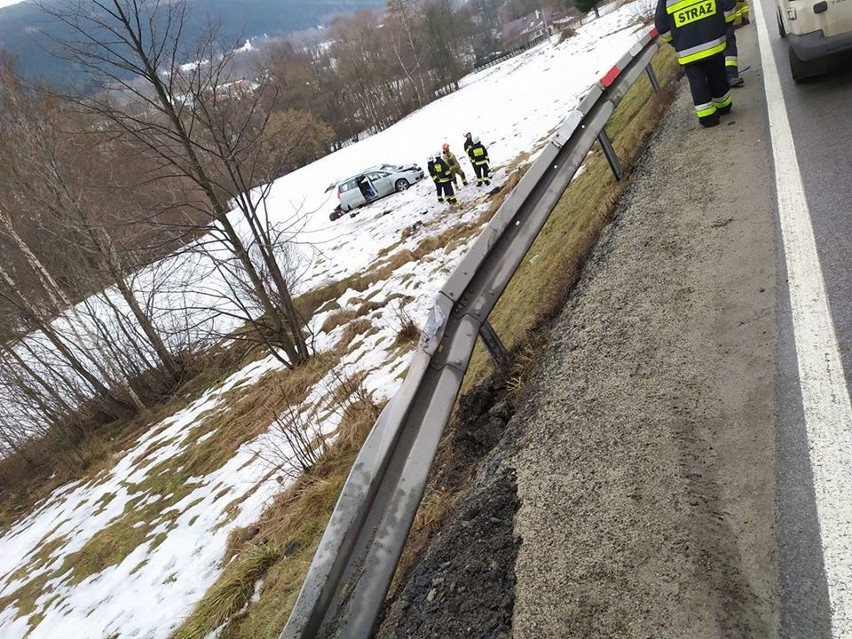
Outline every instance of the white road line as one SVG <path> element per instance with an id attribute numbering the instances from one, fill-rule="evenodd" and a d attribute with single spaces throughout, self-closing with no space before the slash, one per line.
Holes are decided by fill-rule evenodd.
<path id="1" fill-rule="evenodd" d="M 779 77 L 772 53 L 767 23 L 762 11 L 761 0 L 754 0 L 753 6 L 756 16 L 774 158 L 778 206 L 787 266 L 793 323 L 804 411 L 831 610 L 832 635 L 837 639 L 852 639 L 852 409 L 827 298 L 810 217 Z"/>

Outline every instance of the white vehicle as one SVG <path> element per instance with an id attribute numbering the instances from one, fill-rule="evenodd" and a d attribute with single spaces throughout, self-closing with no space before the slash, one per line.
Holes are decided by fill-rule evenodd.
<path id="1" fill-rule="evenodd" d="M 404 191 L 412 185 L 424 178 L 424 172 L 416 163 L 402 166 L 389 164 L 384 164 L 379 166 L 371 167 L 337 184 L 337 192 L 339 200 L 339 208 L 346 213 L 354 209 L 396 192 Z"/>
<path id="2" fill-rule="evenodd" d="M 786 37 L 789 42 L 789 58 L 792 75 L 796 82 L 826 71 L 825 59 L 834 54 L 852 50 L 852 0 L 776 0 L 778 28 L 782 38 Z"/>

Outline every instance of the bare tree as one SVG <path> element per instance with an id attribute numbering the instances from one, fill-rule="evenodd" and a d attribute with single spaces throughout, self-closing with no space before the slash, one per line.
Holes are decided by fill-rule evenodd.
<path id="1" fill-rule="evenodd" d="M 336 38 L 330 52 L 336 61 L 337 69 L 348 91 L 356 102 L 358 116 L 364 129 L 374 131 L 384 129 L 399 119 L 406 111 L 402 95 L 399 74 L 395 73 L 391 58 L 387 55 L 383 28 L 376 15 L 368 11 L 360 11 L 348 21 L 339 23 L 334 30 Z"/>
<path id="2" fill-rule="evenodd" d="M 428 43 L 424 40 L 420 27 L 422 17 L 417 3 L 412 0 L 389 0 L 387 7 L 387 19 L 385 26 L 388 31 L 390 44 L 394 56 L 402 72 L 412 88 L 417 99 L 417 107 L 421 107 L 430 101 L 428 86 Z"/>
<path id="3" fill-rule="evenodd" d="M 275 102 L 273 83 L 234 83 L 227 73 L 234 48 L 220 47 L 215 26 L 190 47 L 186 41 L 187 4 L 183 1 L 99 0 L 90 1 L 75 0 L 44 8 L 65 23 L 77 38 L 62 43 L 67 55 L 90 71 L 101 90 L 96 98 L 78 97 L 75 102 L 97 116 L 112 131 L 161 164 L 161 168 L 192 180 L 203 194 L 210 227 L 234 258 L 228 269 L 238 268 L 250 284 L 259 309 L 245 318 L 266 334 L 269 342 L 285 352 L 282 361 L 296 367 L 310 357 L 302 330 L 304 323 L 291 299 L 290 284 L 278 261 L 278 251 L 265 205 L 270 186 L 267 182 L 279 172 L 259 169 L 284 163 L 288 149 L 278 150 L 277 162 L 260 162 L 268 149 L 263 134 L 271 112 L 263 106 Z M 117 107 L 119 100 L 140 105 L 134 111 Z M 232 203 L 240 214 L 236 224 L 229 216 Z M 248 242 L 242 237 L 238 224 L 248 234 Z M 251 246 L 261 262 L 252 261 Z"/>
<path id="4" fill-rule="evenodd" d="M 99 198 L 106 193 L 113 196 L 121 189 L 93 188 L 78 173 L 103 175 L 109 159 L 102 151 L 93 162 L 85 162 L 86 145 L 81 144 L 82 133 L 61 129 L 70 122 L 56 103 L 26 89 L 7 65 L 0 70 L 3 109 L 0 124 L 3 134 L 0 152 L 3 168 L 4 199 L 0 200 L 0 240 L 22 257 L 17 273 L 29 272 L 38 286 L 25 286 L 6 268 L 2 280 L 10 287 L 5 299 L 58 346 L 65 338 L 57 334 L 50 320 L 64 314 L 68 317 L 65 326 L 75 344 L 66 350 L 76 358 L 78 368 L 90 368 L 104 386 L 93 388 L 100 393 L 114 384 L 119 384 L 138 409 L 145 405 L 129 380 L 139 377 L 140 367 L 129 367 L 127 361 L 140 360 L 138 341 L 126 339 L 136 332 L 122 316 L 108 327 L 99 326 L 90 304 L 88 317 L 83 317 L 84 306 L 77 305 L 70 295 L 80 298 L 100 289 L 103 282 L 114 282 L 132 315 L 130 321 L 138 326 L 170 378 L 178 377 L 180 367 L 154 324 L 127 283 L 126 270 L 119 262 L 110 237 L 99 223 L 107 217 L 102 210 L 118 205 L 111 197 Z M 33 219 L 39 220 L 37 236 L 56 238 L 45 252 L 67 284 L 60 285 L 50 269 L 21 235 L 17 226 L 25 227 Z M 15 215 L 9 210 L 10 202 L 17 203 Z M 34 291 L 45 304 L 33 302 Z M 62 155 L 67 146 L 74 149 L 73 153 Z"/>
<path id="5" fill-rule="evenodd" d="M 430 43 L 431 58 L 431 66 L 434 71 L 437 82 L 436 90 L 441 90 L 448 86 L 458 89 L 458 81 L 464 73 L 464 67 L 461 57 L 466 26 L 460 19 L 461 13 L 454 11 L 451 0 L 427 0 L 423 7 L 423 29 Z"/>

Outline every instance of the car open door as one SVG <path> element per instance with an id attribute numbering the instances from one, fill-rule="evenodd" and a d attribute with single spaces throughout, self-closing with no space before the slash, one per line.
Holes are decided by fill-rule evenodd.
<path id="1" fill-rule="evenodd" d="M 350 178 L 338 186 L 338 195 L 341 208 L 345 211 L 351 211 L 360 206 L 366 204 L 366 200 L 360 190 L 358 184 L 357 178 Z"/>
<path id="2" fill-rule="evenodd" d="M 367 176 L 379 196 L 379 197 L 388 195 L 395 191 L 394 187 L 389 177 L 389 173 L 382 171 L 375 171 L 367 173 Z"/>

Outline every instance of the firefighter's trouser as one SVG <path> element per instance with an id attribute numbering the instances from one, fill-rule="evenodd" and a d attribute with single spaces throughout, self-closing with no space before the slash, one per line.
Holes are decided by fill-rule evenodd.
<path id="1" fill-rule="evenodd" d="M 738 18 L 740 24 L 745 25 L 750 23 L 750 9 L 746 0 L 739 0 L 736 5 L 736 13 L 735 22 Z"/>
<path id="2" fill-rule="evenodd" d="M 441 181 L 437 182 L 438 190 L 438 202 L 444 202 L 446 196 L 446 201 L 454 205 L 457 201 L 453 188 L 452 177 L 448 177 L 445 181 Z"/>
<path id="3" fill-rule="evenodd" d="M 490 185 L 489 167 L 487 162 L 483 162 L 479 163 L 474 162 L 474 169 L 476 176 L 476 180 L 477 186 L 486 185 Z"/>
<path id="4" fill-rule="evenodd" d="M 453 180 L 454 178 L 454 182 L 458 187 L 459 181 L 459 177 L 462 184 L 467 186 L 467 180 L 466 176 L 460 165 L 452 170 Z"/>
<path id="5" fill-rule="evenodd" d="M 727 24 L 726 39 L 726 47 L 724 51 L 726 72 L 728 78 L 733 79 L 739 77 L 738 66 L 738 56 L 736 40 L 733 23 Z"/>
<path id="6" fill-rule="evenodd" d="M 729 89 L 729 85 L 725 69 L 725 57 L 723 52 L 683 66 L 689 83 L 696 113 L 701 123 L 706 125 L 718 121 L 719 115 L 730 111 L 732 104 Z"/>

